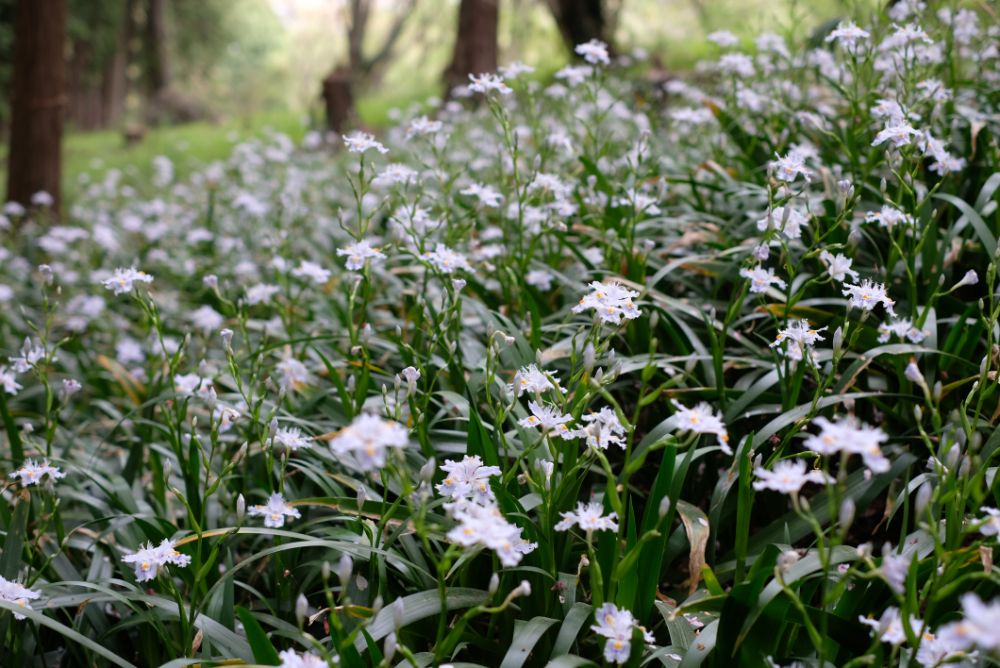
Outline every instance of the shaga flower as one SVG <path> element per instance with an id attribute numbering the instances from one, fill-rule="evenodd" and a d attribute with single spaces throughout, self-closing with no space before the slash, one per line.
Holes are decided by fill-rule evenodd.
<path id="1" fill-rule="evenodd" d="M 877 134 L 871 145 L 878 146 L 887 142 L 895 148 L 899 148 L 909 145 L 914 138 L 921 136 L 920 132 L 907 123 L 903 122 L 899 122 L 888 125 Z"/>
<path id="2" fill-rule="evenodd" d="M 375 150 L 381 154 L 387 153 L 388 149 L 374 138 L 373 134 L 361 132 L 356 132 L 343 137 L 343 141 L 349 152 L 354 153 L 364 153 L 369 150 Z"/>
<path id="3" fill-rule="evenodd" d="M 842 416 L 833 421 L 820 416 L 814 419 L 812 423 L 820 428 L 820 433 L 808 436 L 802 445 L 805 449 L 827 456 L 843 452 L 860 455 L 866 467 L 877 474 L 889 470 L 890 464 L 881 451 L 881 444 L 888 440 L 888 435 L 880 429 L 866 424 L 851 416 Z"/>
<path id="4" fill-rule="evenodd" d="M 291 649 L 281 651 L 278 656 L 281 662 L 279 668 L 328 668 L 328 663 L 322 657 L 308 652 L 298 653 Z"/>
<path id="5" fill-rule="evenodd" d="M 472 271 L 468 261 L 465 256 L 451 249 L 444 244 L 438 243 L 434 251 L 425 253 L 421 255 L 421 259 L 428 262 L 440 272 L 446 274 L 450 274 L 458 270 Z"/>
<path id="6" fill-rule="evenodd" d="M 728 433 L 720 415 L 716 415 L 709 404 L 703 401 L 693 408 L 687 408 L 677 401 L 672 400 L 677 412 L 665 422 L 665 426 L 676 431 L 716 435 L 718 443 L 724 452 L 729 455 L 733 453 L 728 443 L 729 439 Z"/>
<path id="7" fill-rule="evenodd" d="M 310 439 L 301 432 L 301 430 L 295 427 L 280 427 L 274 432 L 273 443 L 293 452 L 311 445 Z"/>
<path id="8" fill-rule="evenodd" d="M 306 366 L 300 361 L 292 357 L 287 357 L 276 365 L 276 369 L 280 376 L 279 383 L 281 387 L 290 390 L 297 390 L 311 383 L 311 376 Z"/>
<path id="9" fill-rule="evenodd" d="M 610 61 L 607 44 L 597 39 L 592 39 L 588 42 L 576 45 L 574 52 L 579 55 L 587 62 L 593 65 L 608 65 Z"/>
<path id="10" fill-rule="evenodd" d="M 352 455 L 361 471 L 370 471 L 379 469 L 385 464 L 388 448 L 403 448 L 409 443 L 406 429 L 396 422 L 368 414 L 362 414 L 355 418 L 351 424 L 343 429 L 328 444 L 335 455 Z"/>
<path id="11" fill-rule="evenodd" d="M 919 343 L 926 338 L 925 332 L 918 329 L 914 326 L 911 319 L 895 319 L 889 322 L 884 323 L 878 327 L 879 336 L 877 340 L 881 343 L 888 342 L 891 336 L 894 335 L 901 339 L 906 339 L 913 343 Z"/>
<path id="12" fill-rule="evenodd" d="M 336 252 L 338 256 L 346 257 L 346 268 L 351 271 L 358 271 L 364 268 L 366 262 L 371 261 L 373 263 L 386 259 L 384 253 L 380 250 L 372 245 L 371 240 L 364 239 L 349 245 L 343 248 L 339 248 Z"/>
<path id="13" fill-rule="evenodd" d="M 770 348 L 776 348 L 779 353 L 793 361 L 801 361 L 805 359 L 811 362 L 815 362 L 815 343 L 824 339 L 820 332 L 827 328 L 813 329 L 807 320 L 801 319 L 792 321 L 783 329 L 779 330 L 774 342 L 770 344 Z"/>
<path id="14" fill-rule="evenodd" d="M 858 272 L 852 269 L 853 260 L 842 254 L 833 255 L 829 251 L 823 250 L 820 254 L 819 258 L 823 263 L 827 265 L 827 271 L 831 279 L 841 282 L 845 281 L 848 274 L 854 281 L 858 280 L 859 276 Z"/>
<path id="15" fill-rule="evenodd" d="M 174 376 L 174 387 L 176 394 L 183 396 L 189 396 L 193 395 L 197 392 L 207 390 L 211 385 L 211 381 L 196 374 L 178 374 Z"/>
<path id="16" fill-rule="evenodd" d="M 284 526 L 286 517 L 292 519 L 297 519 L 301 517 L 300 512 L 289 504 L 280 493 L 274 492 L 270 496 L 266 504 L 251 506 L 247 511 L 249 516 L 254 517 L 260 516 L 264 518 L 264 526 L 268 528 L 279 528 Z"/>
<path id="17" fill-rule="evenodd" d="M 538 369 L 535 364 L 531 364 L 526 367 L 522 367 L 517 371 L 511 384 L 508 389 L 518 397 L 527 391 L 536 394 L 558 387 L 558 378 L 552 374 L 548 374 Z"/>
<path id="18" fill-rule="evenodd" d="M 831 479 L 824 472 L 817 470 L 811 470 L 807 471 L 806 462 L 800 459 L 779 461 L 775 464 L 773 470 L 768 470 L 760 466 L 754 467 L 754 475 L 758 478 L 753 483 L 753 488 L 758 491 L 766 489 L 777 491 L 784 494 L 797 494 L 807 482 L 823 484 Z"/>
<path id="19" fill-rule="evenodd" d="M 134 267 L 128 268 L 120 268 L 116 269 L 111 277 L 103 281 L 102 284 L 105 288 L 113 291 L 114 295 L 118 295 L 125 294 L 132 291 L 136 283 L 143 283 L 148 284 L 153 282 L 154 278 L 150 275 L 138 270 Z"/>
<path id="20" fill-rule="evenodd" d="M 772 161 L 769 165 L 776 179 L 788 183 L 794 182 L 801 175 L 807 182 L 810 180 L 811 170 L 805 166 L 803 156 L 796 152 L 792 152 L 784 156 L 776 155 L 776 160 Z"/>
<path id="21" fill-rule="evenodd" d="M 22 467 L 10 473 L 10 477 L 18 479 L 22 487 L 39 484 L 47 477 L 49 482 L 53 482 L 58 479 L 65 477 L 65 473 L 61 472 L 59 468 L 49 465 L 47 460 L 39 464 L 28 458 Z"/>
<path id="22" fill-rule="evenodd" d="M 858 43 L 867 39 L 871 35 L 851 21 L 846 21 L 838 24 L 837 28 L 830 32 L 825 40 L 827 43 L 835 41 L 842 45 L 849 50 L 854 50 Z"/>
<path id="23" fill-rule="evenodd" d="M 779 230 L 789 239 L 801 239 L 802 228 L 808 224 L 808 217 L 792 205 L 775 207 L 765 216 L 757 221 L 757 229 L 762 232 L 771 229 Z"/>
<path id="24" fill-rule="evenodd" d="M 503 78 L 497 74 L 485 73 L 480 75 L 468 74 L 470 82 L 468 86 L 469 90 L 476 93 L 487 94 L 494 91 L 502 95 L 507 95 L 511 93 L 512 89 L 504 83 Z"/>
<path id="25" fill-rule="evenodd" d="M 311 261 L 303 260 L 291 273 L 294 277 L 308 280 L 318 285 L 324 285 L 330 278 L 331 272 L 318 264 Z"/>
<path id="26" fill-rule="evenodd" d="M 0 384 L 7 395 L 15 395 L 21 390 L 23 386 L 17 382 L 16 375 L 13 371 L 8 370 L 6 366 L 0 366 Z"/>
<path id="27" fill-rule="evenodd" d="M 518 424 L 524 427 L 539 427 L 544 434 L 558 436 L 568 441 L 579 436 L 577 432 L 568 428 L 567 424 L 573 420 L 569 414 L 562 414 L 553 407 L 541 405 L 533 401 L 529 401 L 530 415 L 519 420 Z"/>
<path id="28" fill-rule="evenodd" d="M 607 530 L 617 532 L 619 527 L 617 513 L 613 512 L 606 516 L 603 515 L 603 504 L 596 502 L 585 503 L 579 502 L 575 511 L 561 512 L 562 520 L 553 527 L 557 531 L 566 531 L 575 526 L 587 532 Z"/>
<path id="29" fill-rule="evenodd" d="M 895 607 L 888 607 L 878 620 L 860 615 L 857 619 L 862 623 L 872 628 L 882 642 L 895 646 L 902 645 L 906 640 L 906 635 L 903 627 L 899 609 Z M 910 615 L 910 629 L 915 633 L 919 632 L 923 624 L 919 618 Z"/>
<path id="30" fill-rule="evenodd" d="M 769 268 L 765 269 L 759 266 L 751 269 L 743 268 L 739 271 L 740 276 L 750 280 L 750 293 L 764 293 L 773 285 L 783 289 L 787 286 L 784 280 L 779 277 L 775 276 L 773 268 Z"/>
<path id="31" fill-rule="evenodd" d="M 654 640 L 650 633 L 638 624 L 631 612 L 626 609 L 618 607 L 610 603 L 606 603 L 595 611 L 595 619 L 597 623 L 590 627 L 594 632 L 607 639 L 604 650 L 604 659 L 610 663 L 624 664 L 628 659 L 631 653 L 631 641 L 634 629 L 640 629 L 643 633 L 646 643 L 652 643 Z"/>
<path id="32" fill-rule="evenodd" d="M 19 356 L 8 358 L 13 366 L 16 373 L 26 373 L 45 357 L 45 351 L 43 347 L 33 345 L 30 338 L 26 338 L 23 345 Z"/>
<path id="33" fill-rule="evenodd" d="M 629 289 L 614 281 L 604 283 L 595 281 L 588 284 L 592 291 L 583 297 L 571 310 L 575 313 L 579 313 L 589 309 L 594 309 L 601 321 L 617 325 L 621 323 L 623 318 L 631 320 L 639 317 L 641 313 L 633 301 L 639 293 Z"/>
<path id="34" fill-rule="evenodd" d="M 905 583 L 912 561 L 912 556 L 905 554 L 898 554 L 892 551 L 888 543 L 884 548 L 883 556 L 881 565 L 879 569 L 879 573 L 886 581 L 890 588 L 896 593 L 902 595 L 905 589 Z"/>
<path id="35" fill-rule="evenodd" d="M 509 567 L 518 565 L 524 554 L 530 553 L 537 547 L 537 543 L 530 543 L 523 539 L 521 528 L 507 521 L 494 504 L 484 506 L 472 503 L 456 503 L 451 508 L 452 514 L 459 524 L 448 532 L 447 537 L 451 542 L 467 547 L 482 546 L 494 551 L 503 565 Z"/>
<path id="36" fill-rule="evenodd" d="M 488 505 L 494 502 L 495 497 L 489 483 L 489 477 L 502 475 L 498 466 L 484 466 L 481 457 L 467 455 L 461 460 L 447 460 L 439 467 L 448 474 L 443 481 L 435 487 L 441 495 L 457 500 L 465 500 L 484 505 Z"/>
<path id="37" fill-rule="evenodd" d="M 894 207 L 887 205 L 883 205 L 879 211 L 869 211 L 865 216 L 865 222 L 873 222 L 878 224 L 891 230 L 897 225 L 913 226 L 915 224 L 912 216 L 906 214 Z"/>
<path id="38" fill-rule="evenodd" d="M 18 583 L 0 576 L 0 600 L 14 604 L 22 608 L 28 609 L 32 609 L 29 601 L 40 598 L 40 592 L 29 589 Z M 13 612 L 15 619 L 20 620 L 25 619 L 25 615 Z"/>
<path id="39" fill-rule="evenodd" d="M 990 507 L 982 507 L 982 512 L 987 513 L 985 517 L 979 520 L 979 531 L 985 536 L 1000 536 L 1000 510 Z"/>
<path id="40" fill-rule="evenodd" d="M 871 311 L 880 303 L 890 315 L 894 315 L 893 307 L 895 302 L 888 297 L 885 285 L 865 278 L 860 284 L 844 284 L 843 295 L 849 298 L 848 303 L 850 308 L 859 308 L 866 311 Z"/>
<path id="41" fill-rule="evenodd" d="M 952 652 L 963 651 L 976 647 L 987 652 L 994 652 L 1000 649 L 1000 635 L 997 631 L 1000 626 L 1000 600 L 995 600 L 987 604 L 974 593 L 965 593 L 960 599 L 963 611 L 963 619 L 944 625 L 938 629 L 937 636 Z"/>
<path id="42" fill-rule="evenodd" d="M 190 564 L 192 558 L 188 555 L 184 555 L 175 549 L 175 542 L 165 538 L 158 546 L 154 547 L 151 543 L 132 554 L 125 555 L 122 559 L 123 563 L 132 564 L 135 570 L 135 575 L 138 581 L 142 582 L 154 579 L 160 568 L 168 564 L 184 567 Z"/>
<path id="43" fill-rule="evenodd" d="M 585 436 L 587 446 L 597 449 L 605 450 L 611 445 L 616 445 L 623 449 L 627 446 L 623 437 L 627 431 L 612 408 L 605 406 L 599 412 L 586 415 L 581 418 L 585 425 L 580 431 L 580 435 Z"/>

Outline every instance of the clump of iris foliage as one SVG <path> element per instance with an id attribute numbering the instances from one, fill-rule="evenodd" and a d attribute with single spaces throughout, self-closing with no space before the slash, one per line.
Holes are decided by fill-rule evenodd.
<path id="1" fill-rule="evenodd" d="M 997 257 L 1000 189 L 998 28 L 994 8 L 898 2 L 883 16 L 857 16 L 812 35 L 762 34 L 749 54 L 727 32 L 714 33 L 719 55 L 688 80 L 652 81 L 637 58 L 611 57 L 599 42 L 579 46 L 580 60 L 540 86 L 520 63 L 474 77 L 444 108 L 414 110 L 384 136 L 309 137 L 299 148 L 282 136 L 238 145 L 230 159 L 179 183 L 163 158 L 151 183 L 130 184 L 115 171 L 86 184 L 68 213 L 56 222 L 40 193 L 31 207 L 4 206 L 2 341 L 3 499 L 0 509 L 0 664 L 12 666 L 92 665 L 479 666 L 992 665 L 1000 655 L 1000 574 L 992 562 L 1000 529 Z"/>

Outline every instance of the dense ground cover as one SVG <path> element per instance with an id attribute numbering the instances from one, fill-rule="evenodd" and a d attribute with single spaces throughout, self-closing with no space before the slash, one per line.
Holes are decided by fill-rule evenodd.
<path id="1" fill-rule="evenodd" d="M 164 159 L 141 191 L 114 170 L 87 187 L 64 220 L 53 224 L 41 195 L 30 212 L 4 207 L 2 415 L 5 431 L 0 609 L 2 665 L 208 665 L 228 659 L 285 666 L 454 665 L 889 665 L 990 664 L 1000 650 L 998 573 L 992 562 L 999 529 L 997 348 L 998 37 L 995 15 L 903 3 L 887 17 L 840 25 L 825 38 L 760 36 L 751 56 L 718 33 L 719 55 L 693 83 L 652 83 L 593 43 L 546 88 L 522 77 L 522 65 L 472 78 L 468 92 L 480 105 L 449 104 L 432 117 L 414 115 L 380 139 L 354 133 L 334 155 L 317 134 L 296 145 L 282 134 L 238 145 L 230 158 L 183 180 Z"/>

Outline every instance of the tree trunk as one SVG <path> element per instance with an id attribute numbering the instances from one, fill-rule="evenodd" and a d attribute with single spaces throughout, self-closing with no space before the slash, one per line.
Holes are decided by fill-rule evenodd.
<path id="1" fill-rule="evenodd" d="M 117 124 L 124 116 L 128 86 L 128 69 L 130 44 L 132 40 L 134 25 L 133 18 L 134 0 L 126 0 L 123 20 L 119 32 L 114 55 L 107 64 L 102 75 L 101 90 L 103 113 L 102 126 L 107 127 Z"/>
<path id="2" fill-rule="evenodd" d="M 168 0 L 148 0 L 146 20 L 146 39 L 148 51 L 148 81 L 150 98 L 154 100 L 161 95 L 170 87 L 172 80 L 168 49 L 168 40 L 166 20 L 166 4 Z"/>
<path id="3" fill-rule="evenodd" d="M 445 73 L 445 81 L 449 91 L 457 86 L 468 83 L 468 74 L 479 74 L 495 72 L 497 68 L 498 52 L 497 38 L 498 30 L 498 0 L 461 0 L 455 44 L 452 61 Z"/>
<path id="4" fill-rule="evenodd" d="M 607 19 L 604 9 L 603 0 L 548 0 L 548 4 L 566 46 L 572 53 L 576 45 L 595 39 L 607 42 Z"/>
<path id="5" fill-rule="evenodd" d="M 352 76 L 349 70 L 341 67 L 336 69 L 323 80 L 322 91 L 328 128 L 334 132 L 342 134 L 352 119 L 354 112 L 354 105 L 352 89 Z"/>
<path id="6" fill-rule="evenodd" d="M 47 192 L 57 201 L 53 210 L 58 210 L 61 180 L 61 141 L 65 103 L 64 76 L 64 51 L 67 16 L 66 0 L 19 0 L 16 8 L 15 25 L 14 68 L 11 90 L 11 133 L 8 163 L 7 199 L 29 206 L 32 195 L 39 191 Z"/>

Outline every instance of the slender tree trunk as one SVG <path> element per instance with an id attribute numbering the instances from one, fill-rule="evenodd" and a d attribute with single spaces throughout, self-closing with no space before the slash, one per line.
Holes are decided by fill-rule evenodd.
<path id="1" fill-rule="evenodd" d="M 57 211 L 61 184 L 61 141 L 65 101 L 64 78 L 64 51 L 67 16 L 66 0 L 18 0 L 15 19 L 14 71 L 11 92 L 11 134 L 8 167 L 7 199 L 28 205 L 33 194 L 45 190 L 55 199 Z"/>
<path id="2" fill-rule="evenodd" d="M 548 0 L 548 4 L 565 44 L 572 54 L 576 45 L 584 43 L 592 39 L 597 39 L 607 42 L 607 18 L 603 4 L 603 0 Z"/>
<path id="3" fill-rule="evenodd" d="M 148 57 L 148 70 L 150 97 L 154 99 L 168 89 L 172 81 L 172 74 L 169 60 L 167 27 L 166 22 L 166 4 L 168 0 L 148 0 L 146 22 Z"/>
<path id="4" fill-rule="evenodd" d="M 128 76 L 129 50 L 133 32 L 133 20 L 134 0 L 125 0 L 124 16 L 122 21 L 114 54 L 108 63 L 103 73 L 101 87 L 103 113 L 102 126 L 107 127 L 115 125 L 124 117 L 126 98 L 128 90 Z"/>
<path id="5" fill-rule="evenodd" d="M 347 68 L 336 68 L 323 80 L 322 91 L 328 128 L 334 132 L 342 134 L 353 118 L 354 114 L 354 102 L 352 90 L 352 74 Z"/>
<path id="6" fill-rule="evenodd" d="M 468 82 L 468 74 L 494 73 L 497 69 L 498 51 L 497 39 L 498 27 L 499 0 L 462 0 L 459 8 L 457 32 L 452 61 L 445 73 L 445 81 L 449 91 L 455 87 Z"/>

